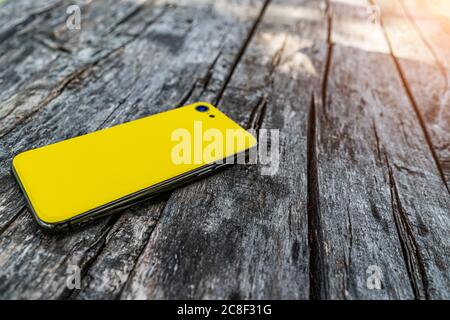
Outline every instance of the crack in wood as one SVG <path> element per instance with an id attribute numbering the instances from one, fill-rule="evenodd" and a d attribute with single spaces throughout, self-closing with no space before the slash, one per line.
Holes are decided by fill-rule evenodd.
<path id="1" fill-rule="evenodd" d="M 399 165 L 394 162 L 393 164 L 398 170 L 402 171 L 406 171 L 408 174 L 413 175 L 418 175 L 423 177 L 426 178 L 426 177 L 422 172 L 415 170 L 409 168 L 401 165 Z"/>
<path id="2" fill-rule="evenodd" d="M 120 218 L 120 214 L 116 214 L 111 216 L 103 228 L 104 228 L 97 240 L 86 250 L 86 257 L 88 257 L 84 263 L 83 262 L 79 263 L 80 267 L 80 280 L 82 284 L 86 277 L 91 267 L 95 262 L 104 250 L 108 242 L 107 238 L 108 238 L 109 233 L 113 228 L 115 224 Z M 77 296 L 79 292 L 75 289 L 64 288 L 65 289 L 58 298 L 61 299 L 72 299 Z M 89 256 L 90 250 L 94 252 L 90 258 Z"/>
<path id="3" fill-rule="evenodd" d="M 387 154 L 384 154 L 388 172 L 392 211 L 396 228 L 400 243 L 409 279 L 416 299 L 429 299 L 428 288 L 428 281 L 422 257 L 419 250 L 407 215 L 401 203 L 397 186 Z"/>
<path id="4" fill-rule="evenodd" d="M 320 212 L 320 200 L 318 175 L 317 142 L 317 125 L 315 96 L 313 91 L 311 99 L 311 103 L 308 117 L 307 134 L 307 191 L 308 195 L 307 200 L 308 232 L 309 260 L 310 300 L 316 300 L 323 299 L 327 297 L 325 269 L 323 258 L 324 257 L 323 250 L 324 240 L 322 234 Z M 325 0 L 326 5 L 325 10 L 327 24 L 326 35 L 326 43 L 327 49 L 325 66 L 323 71 L 321 89 L 321 94 L 322 112 L 326 115 L 327 105 L 328 83 L 331 71 L 331 64 L 333 53 L 332 31 L 333 25 L 333 19 L 330 0 Z"/>
<path id="5" fill-rule="evenodd" d="M 202 78 L 202 90 L 199 96 L 201 96 L 204 92 L 208 86 L 212 77 L 214 69 L 222 54 L 224 49 L 225 40 L 225 36 L 223 36 L 221 41 L 222 45 L 221 45 L 217 54 L 212 62 L 208 67 L 206 73 Z"/>
<path id="6" fill-rule="evenodd" d="M 285 32 L 283 41 L 281 46 L 277 49 L 270 62 L 270 65 L 268 75 L 268 79 L 272 79 L 273 74 L 276 69 L 281 63 L 282 57 L 286 47 L 288 36 L 287 32 L 286 34 Z"/>
<path id="7" fill-rule="evenodd" d="M 261 128 L 266 112 L 267 107 L 268 99 L 266 95 L 262 96 L 264 97 L 261 97 L 256 105 L 252 110 L 250 115 L 248 124 L 247 125 L 247 129 L 252 129 L 257 130 Z"/>
<path id="8" fill-rule="evenodd" d="M 333 52 L 334 44 L 332 41 L 332 35 L 333 19 L 330 1 L 327 0 L 326 3 L 325 13 L 327 17 L 327 27 L 326 42 L 327 48 L 325 68 L 324 70 L 322 82 L 322 105 L 323 111 L 326 115 L 327 107 L 328 83 L 330 75 L 331 70 L 331 64 Z"/>
<path id="9" fill-rule="evenodd" d="M 141 3 L 139 4 L 129 12 L 124 15 L 126 16 L 123 17 L 109 29 L 105 34 L 112 33 L 121 25 L 129 21 L 137 15 L 147 4 L 145 3 Z"/>
<path id="10" fill-rule="evenodd" d="M 198 84 L 198 79 L 196 79 L 192 84 L 188 91 L 182 97 L 179 102 L 175 103 L 175 108 L 179 108 L 187 104 L 187 103 L 191 98 Z"/>
<path id="11" fill-rule="evenodd" d="M 345 254 L 344 265 L 345 263 L 345 271 L 343 279 L 343 291 L 344 289 L 343 295 L 344 299 L 346 299 L 348 294 L 348 290 L 350 287 L 350 276 L 349 278 L 351 263 L 352 265 L 352 259 L 353 237 L 353 231 L 352 220 L 350 210 L 350 203 L 351 199 L 348 199 L 348 202 L 346 207 L 347 223 L 347 236 L 346 236 L 348 244 L 347 245 L 347 251 Z"/>
<path id="12" fill-rule="evenodd" d="M 110 120 L 115 112 L 120 109 L 121 106 L 125 104 L 128 100 L 132 93 L 131 90 L 127 95 L 127 96 L 121 99 L 117 105 L 107 116 L 102 122 L 95 130 L 96 131 L 104 127 Z M 139 74 L 140 76 L 140 71 L 138 71 L 138 74 L 135 79 L 133 85 L 140 79 Z"/>
<path id="13" fill-rule="evenodd" d="M 223 84 L 214 100 L 214 106 L 218 106 L 227 87 L 233 75 L 236 68 L 244 54 L 249 44 L 265 13 L 265 12 L 271 1 L 272 0 L 265 0 L 265 1 L 260 11 L 247 36 L 239 50 L 237 55 L 233 62 L 233 63 L 229 72 L 227 75 Z"/>
<path id="14" fill-rule="evenodd" d="M 380 163 L 381 161 L 382 163 L 381 152 L 380 145 L 380 141 L 377 129 L 376 123 L 374 118 L 373 117 L 373 121 L 372 125 L 374 133 L 375 141 L 376 141 L 377 157 Z"/>
<path id="15" fill-rule="evenodd" d="M 322 246 L 323 242 L 320 217 L 319 191 L 319 187 L 317 167 L 317 155 L 316 150 L 317 146 L 316 127 L 316 108 L 313 92 L 311 99 L 311 103 L 308 117 L 307 136 L 307 208 L 309 259 L 309 267 L 310 293 L 309 298 L 312 300 L 318 300 L 326 297 L 324 269 L 323 264 L 323 250 Z"/>
<path id="16" fill-rule="evenodd" d="M 138 262 L 145 251 L 145 250 L 152 235 L 154 229 L 156 228 L 157 224 L 161 218 L 172 195 L 174 191 L 170 191 L 168 194 L 163 206 L 160 211 L 158 219 L 158 222 L 153 225 L 152 229 L 148 234 L 148 235 L 144 241 L 143 240 L 142 246 L 139 251 L 139 252 L 133 262 L 133 266 L 129 273 L 128 274 L 126 281 L 122 284 L 122 286 L 117 294 L 116 293 L 115 299 L 120 299 L 124 290 L 129 285 L 129 281 L 134 278 L 136 267 Z"/>
<path id="17" fill-rule="evenodd" d="M 180 100 L 179 102 L 175 103 L 175 108 L 181 107 L 187 104 L 191 99 L 195 92 L 197 87 L 201 84 L 201 92 L 195 95 L 197 99 L 203 95 L 207 88 L 211 79 L 213 74 L 213 70 L 219 59 L 222 53 L 223 47 L 222 45 L 219 52 L 214 59 L 212 63 L 208 66 L 207 70 L 203 76 L 194 80 L 190 88 L 186 93 Z"/>
<path id="18" fill-rule="evenodd" d="M 64 54 L 72 54 L 72 51 L 68 48 L 67 48 L 63 45 L 59 44 L 56 42 L 49 39 L 44 39 L 38 36 L 33 36 L 33 40 L 40 45 L 51 51 L 55 51 L 60 52 Z"/>
<path id="19" fill-rule="evenodd" d="M 202 97 L 207 89 L 213 74 L 214 69 L 223 51 L 224 45 L 222 45 L 219 50 L 218 54 L 217 54 L 212 62 L 208 67 L 204 75 L 194 81 L 192 85 L 185 95 L 181 98 L 179 102 L 175 104 L 175 108 L 181 107 L 187 104 L 190 100 L 196 90 L 196 89 L 199 84 L 201 85 L 201 89 L 200 93 L 196 94 L 196 98 Z"/>
<path id="20" fill-rule="evenodd" d="M 94 62 L 77 70 L 66 76 L 59 82 L 57 86 L 54 87 L 46 97 L 42 100 L 33 108 L 32 108 L 31 112 L 22 117 L 16 122 L 15 126 L 13 126 L 9 129 L 0 134 L 0 138 L 2 138 L 9 134 L 10 132 L 16 128 L 16 126 L 22 123 L 31 117 L 36 113 L 47 105 L 53 100 L 62 94 L 62 93 L 69 84 L 76 80 L 86 71 L 97 64 Z M 95 62 L 98 62 L 102 59 L 99 59 Z"/>

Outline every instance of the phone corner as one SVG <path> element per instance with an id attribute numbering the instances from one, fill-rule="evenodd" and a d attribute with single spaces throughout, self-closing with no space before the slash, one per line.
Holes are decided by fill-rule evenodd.
<path id="1" fill-rule="evenodd" d="M 21 158 L 22 158 L 23 153 L 19 153 L 19 154 L 14 155 L 11 161 L 11 168 L 15 173 L 16 168 L 17 168 Z"/>
<path id="2" fill-rule="evenodd" d="M 48 231 L 55 231 L 57 229 L 57 225 L 55 224 L 50 224 L 45 222 L 36 216 L 35 215 L 35 220 L 39 227 Z"/>
<path id="3" fill-rule="evenodd" d="M 53 231 L 64 225 L 63 223 L 59 223 L 49 222 L 46 221 L 42 218 L 40 216 L 34 209 L 30 203 L 28 203 L 28 208 L 32 214 L 35 221 L 38 225 L 40 227 L 43 229 L 50 231 Z"/>

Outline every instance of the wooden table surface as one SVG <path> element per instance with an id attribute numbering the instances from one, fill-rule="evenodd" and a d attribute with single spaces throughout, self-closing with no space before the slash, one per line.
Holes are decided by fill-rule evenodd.
<path id="1" fill-rule="evenodd" d="M 142 1 L 130 0 L 2 0 L 0 10 L 0 298 L 132 299 L 136 298 L 369 299 L 450 299 L 450 87 L 450 6 L 446 0 L 319 1 L 315 0 L 235 0 L 231 1 L 169 0 Z M 94 223 L 82 229 L 53 235 L 38 228 L 10 171 L 11 158 L 19 152 L 197 101 L 210 101 L 245 127 L 280 130 L 280 163 L 276 175 L 261 175 L 263 165 L 238 165 Z M 66 8 L 73 3 L 81 7 L 81 30 L 68 30 Z M 74 264 L 80 269 L 81 289 L 70 289 L 66 284 Z M 367 284 L 380 274 L 381 289 Z"/>

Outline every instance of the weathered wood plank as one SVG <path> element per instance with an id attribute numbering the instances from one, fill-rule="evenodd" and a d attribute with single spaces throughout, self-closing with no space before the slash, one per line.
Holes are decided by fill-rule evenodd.
<path id="1" fill-rule="evenodd" d="M 377 1 L 382 13 L 382 22 L 385 29 L 390 48 L 396 60 L 397 65 L 417 113 L 429 137 L 428 142 L 433 152 L 442 174 L 445 180 L 445 163 L 450 160 L 450 109 L 449 105 L 450 89 L 448 85 L 450 70 L 446 61 L 450 55 L 449 51 L 446 58 L 442 56 L 446 49 L 440 49 L 446 47 L 443 43 L 448 42 L 450 38 L 446 33 L 447 40 L 443 36 L 442 31 L 428 23 L 421 27 L 423 18 L 415 20 L 413 15 L 419 15 L 429 20 L 435 20 L 431 13 L 416 7 L 411 10 L 407 7 L 415 1 L 402 1 Z M 437 33 L 439 37 L 439 45 L 431 41 Z"/>
<path id="2" fill-rule="evenodd" d="M 310 126 L 317 130 L 311 130 L 309 141 L 309 154 L 310 196 L 314 198 L 311 210 L 311 250 L 315 279 L 313 288 L 314 298 L 329 299 L 377 299 L 400 298 L 405 299 L 413 297 L 400 247 L 391 210 L 389 188 L 385 180 L 386 172 L 379 169 L 379 160 L 377 156 L 377 135 L 373 129 L 374 123 L 371 111 L 372 107 L 364 105 L 365 82 L 360 89 L 356 77 L 364 77 L 371 74 L 364 64 L 372 62 L 369 58 L 365 63 L 361 57 L 375 55 L 369 51 L 381 49 L 372 47 L 374 31 L 368 23 L 364 4 L 330 2 L 329 11 L 328 68 L 324 72 L 322 99 L 318 100 L 313 109 L 317 115 L 310 115 Z M 370 275 L 371 268 L 380 268 L 382 272 L 382 290 L 368 288 L 367 279 Z M 377 64 L 387 64 L 382 55 Z"/>
<path id="3" fill-rule="evenodd" d="M 450 222 L 448 215 L 449 197 L 414 111 L 391 56 L 381 28 L 369 23 L 367 15 L 368 1 L 353 1 L 347 4 L 332 1 L 333 22 L 331 41 L 333 42 L 326 103 L 319 111 L 317 165 L 319 204 L 319 252 L 323 255 L 321 296 L 335 298 L 446 298 L 449 293 L 448 255 Z M 371 264 L 381 268 L 383 279 L 383 290 L 370 290 L 365 286 L 366 270 Z"/>
<path id="4" fill-rule="evenodd" d="M 261 7 L 261 2 L 246 2 L 232 3 L 230 11 L 224 10 L 224 2 L 204 3 L 186 0 L 170 7 L 161 3 L 154 6 L 143 6 L 137 14 L 120 27 L 128 31 L 124 36 L 128 40 L 99 61 L 94 63 L 80 73 L 41 109 L 14 126 L 1 140 L 1 185 L 6 185 L 1 194 L 2 233 L 0 237 L 0 268 L 1 272 L 0 295 L 6 298 L 45 298 L 66 297 L 72 293 L 65 287 L 66 273 L 69 264 L 77 264 L 85 275 L 89 266 L 95 267 L 97 259 L 105 263 L 98 267 L 126 280 L 114 267 L 126 274 L 132 266 L 133 255 L 145 241 L 164 204 L 153 202 L 139 209 L 130 210 L 123 217 L 111 217 L 79 231 L 57 236 L 47 234 L 38 229 L 30 215 L 18 209 L 23 206 L 23 198 L 19 195 L 8 169 L 13 154 L 34 147 L 161 111 L 183 102 L 193 85 L 201 82 L 222 50 L 225 58 L 220 68 L 224 74 L 230 69 L 236 55 Z M 129 219 L 142 223 L 141 228 L 135 227 L 130 236 L 136 242 L 130 243 L 121 242 L 124 246 L 124 254 L 115 259 L 123 259 L 123 265 L 105 264 L 115 258 L 110 253 L 118 248 L 118 238 L 111 239 L 130 229 Z M 111 296 L 120 292 L 120 288 L 113 288 L 116 283 L 124 284 L 120 279 L 109 287 Z M 89 275 L 83 281 L 87 286 L 91 280 Z M 107 250 L 103 256 L 99 256 L 103 249 Z M 99 292 L 108 297 L 108 291 Z M 203 43 L 200 51 L 198 43 Z M 118 218 L 117 225 L 111 229 Z M 155 14 L 159 20 L 154 21 Z"/>

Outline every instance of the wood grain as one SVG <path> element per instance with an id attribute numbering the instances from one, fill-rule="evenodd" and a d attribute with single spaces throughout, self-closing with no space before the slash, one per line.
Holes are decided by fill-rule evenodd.
<path id="1" fill-rule="evenodd" d="M 385 280 L 386 290 L 368 292 L 362 285 L 356 285 L 355 297 L 376 295 L 381 298 L 411 298 L 411 289 L 415 298 L 445 298 L 449 295 L 448 261 L 445 253 L 449 246 L 448 230 L 450 221 L 448 215 L 449 201 L 448 192 L 430 151 L 423 131 L 391 55 L 381 26 L 370 24 L 367 19 L 367 3 L 363 0 L 353 5 L 333 4 L 333 27 L 331 41 L 334 42 L 327 99 L 321 116 L 318 158 L 319 193 L 324 197 L 319 209 L 324 216 L 324 252 L 328 246 L 335 262 L 342 261 L 343 268 L 325 266 L 325 271 L 344 279 L 347 271 L 361 273 L 370 264 L 381 266 Z M 335 281 L 324 287 L 325 293 L 336 286 L 346 289 L 345 285 Z M 347 243 L 348 249 L 336 249 L 336 243 Z M 350 260 L 356 266 L 347 268 Z M 340 213 L 341 221 L 335 215 Z M 344 214 L 346 208 L 349 216 Z"/>
<path id="2" fill-rule="evenodd" d="M 196 83 L 200 84 L 210 71 L 211 65 L 218 61 L 216 57 L 222 52 L 220 71 L 226 73 L 232 66 L 235 58 L 261 8 L 261 2 L 240 3 L 247 13 L 221 10 L 225 2 L 206 3 L 203 7 L 188 1 L 175 5 L 159 4 L 146 5 L 122 27 L 127 30 L 126 40 L 115 48 L 109 50 L 110 42 L 103 43 L 108 51 L 103 58 L 81 69 L 75 77 L 37 111 L 15 125 L 12 131 L 3 136 L 1 142 L 2 192 L 1 196 L 2 202 L 1 218 L 2 225 L 0 261 L 2 276 L 0 292 L 3 297 L 16 298 L 57 298 L 70 296 L 71 292 L 66 289 L 65 283 L 68 264 L 77 264 L 85 275 L 89 266 L 94 263 L 98 255 L 107 245 L 107 236 L 118 217 L 111 217 L 85 229 L 58 236 L 50 235 L 38 230 L 30 215 L 23 208 L 24 202 L 8 170 L 12 156 L 20 151 L 154 113 L 182 104 Z M 142 208 L 143 212 L 154 212 L 153 217 L 158 217 L 159 204 L 152 204 L 148 207 Z M 153 229 L 154 220 L 147 216 L 148 225 L 143 228 Z M 138 249 L 129 246 L 125 256 Z M 138 219 L 139 215 L 129 211 L 131 219 Z M 34 268 L 26 262 L 32 260 L 36 261 Z M 138 228 L 135 235 L 141 234 L 142 230 Z M 205 43 L 199 51 L 198 43 Z M 125 222 L 127 218 L 123 217 L 118 223 Z M 127 222 L 124 227 L 130 229 Z"/>
<path id="3" fill-rule="evenodd" d="M 0 3 L 0 42 L 0 299 L 145 299 L 150 298 L 303 299 L 450 299 L 450 216 L 450 197 L 445 181 L 448 124 L 445 82 L 448 72 L 448 49 L 440 43 L 447 38 L 441 0 L 426 5 L 419 1 L 376 1 L 383 11 L 380 26 L 368 20 L 368 1 L 263 0 L 203 1 L 78 0 L 82 14 L 82 30 L 67 30 L 65 9 L 72 1 L 8 1 Z M 246 128 L 279 130 L 279 166 L 270 176 L 267 165 L 237 165 L 74 231 L 56 234 L 40 230 L 25 207 L 24 200 L 9 170 L 12 157 L 21 151 L 118 124 L 199 100 L 210 101 Z M 81 269 L 81 290 L 67 289 L 66 280 L 72 264 Z M 381 290 L 370 290 L 366 283 L 373 265 L 381 271 Z"/>
<path id="4" fill-rule="evenodd" d="M 418 110 L 423 121 L 429 131 L 430 143 L 436 152 L 437 159 L 447 180 L 447 186 L 450 178 L 450 99 L 450 90 L 449 86 L 450 72 L 450 48 L 446 44 L 450 25 L 443 15 L 447 14 L 448 8 L 443 1 L 424 2 L 420 1 L 402 1 L 397 2 L 381 1 L 376 2 L 380 5 L 383 15 L 383 20 L 392 52 L 396 58 L 415 105 Z"/>

